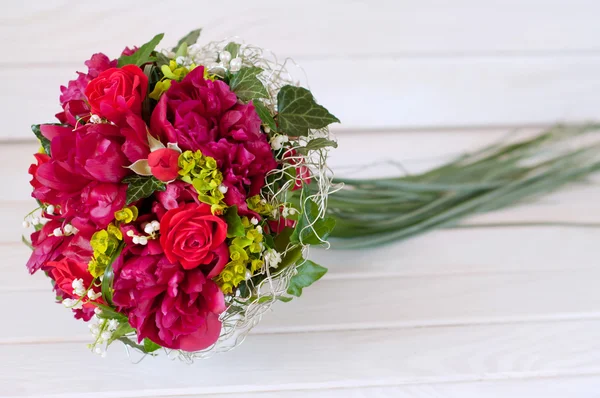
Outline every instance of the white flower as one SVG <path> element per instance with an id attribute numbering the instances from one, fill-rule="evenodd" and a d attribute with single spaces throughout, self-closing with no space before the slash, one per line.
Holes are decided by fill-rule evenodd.
<path id="1" fill-rule="evenodd" d="M 273 249 L 268 249 L 270 250 L 267 250 L 264 256 L 264 260 L 267 266 L 273 268 L 277 268 L 281 262 L 282 258 L 280 253 Z"/>
<path id="2" fill-rule="evenodd" d="M 134 236 L 134 231 L 132 230 L 128 230 L 126 234 L 127 236 L 132 237 Z"/>
<path id="3" fill-rule="evenodd" d="M 29 221 L 25 220 L 24 220 L 22 225 L 23 225 L 24 228 L 29 228 L 31 225 Z"/>
<path id="4" fill-rule="evenodd" d="M 258 233 L 262 234 L 263 232 L 262 227 L 260 226 L 256 226 L 256 228 L 255 228 Z"/>
<path id="5" fill-rule="evenodd" d="M 259 221 L 256 217 L 252 217 L 252 219 L 250 220 L 252 224 L 256 226 L 257 225 Z"/>
<path id="6" fill-rule="evenodd" d="M 224 194 L 227 193 L 228 189 L 228 187 L 221 184 L 218 188 L 220 192 Z"/>
<path id="7" fill-rule="evenodd" d="M 40 218 L 38 217 L 32 217 L 32 223 L 33 225 L 37 225 L 40 224 Z"/>
<path id="8" fill-rule="evenodd" d="M 242 65 L 242 59 L 238 57 L 234 58 L 230 61 L 230 63 L 229 68 L 231 72 L 237 72 L 241 69 Z"/>
<path id="9" fill-rule="evenodd" d="M 100 315 L 102 312 L 101 308 L 97 307 L 94 309 L 94 313 L 97 315 Z"/>
<path id="10" fill-rule="evenodd" d="M 53 205 L 50 205 L 46 207 L 46 213 L 50 214 L 54 214 L 55 208 Z"/>
<path id="11" fill-rule="evenodd" d="M 70 299 L 68 298 L 63 300 L 63 305 L 68 308 L 75 309 L 82 309 L 83 307 L 83 302 L 80 300 Z"/>
<path id="12" fill-rule="evenodd" d="M 112 337 L 112 333 L 109 331 L 103 331 L 100 337 L 104 340 L 108 340 Z"/>
<path id="13" fill-rule="evenodd" d="M 221 51 L 219 57 L 220 61 L 225 65 L 229 64 L 230 60 L 231 62 L 232 57 L 231 53 L 228 51 Z"/>
<path id="14" fill-rule="evenodd" d="M 53 232 L 53 235 L 59 237 L 63 235 L 63 233 L 61 229 L 59 228 L 55 228 Z"/>
<path id="15" fill-rule="evenodd" d="M 63 229 L 66 236 L 68 236 L 72 234 L 74 230 L 74 227 L 72 225 L 68 224 L 66 224 Z"/>
<path id="16" fill-rule="evenodd" d="M 87 294 L 88 298 L 93 301 L 97 299 L 103 295 L 100 293 L 95 293 L 94 290 L 90 289 Z"/>
<path id="17" fill-rule="evenodd" d="M 119 325 L 118 321 L 114 319 L 110 319 L 108 322 L 108 330 L 113 331 L 117 329 Z"/>
<path id="18" fill-rule="evenodd" d="M 89 122 L 95 124 L 102 123 L 102 120 L 100 116 L 96 115 L 92 115 L 89 120 Z"/>
<path id="19" fill-rule="evenodd" d="M 178 56 L 176 59 L 176 63 L 179 65 L 186 65 L 186 58 L 182 56 Z"/>
<path id="20" fill-rule="evenodd" d="M 83 296 L 85 293 L 86 289 L 83 282 L 83 279 L 79 278 L 72 281 L 73 294 L 77 296 Z"/>
<path id="21" fill-rule="evenodd" d="M 273 137 L 272 137 L 270 141 L 270 144 L 273 150 L 278 150 L 282 149 L 284 143 L 288 142 L 290 138 L 286 135 L 278 135 Z"/>
<path id="22" fill-rule="evenodd" d="M 142 245 L 147 245 L 148 241 L 148 238 L 145 236 L 140 236 L 139 239 L 139 244 Z"/>
<path id="23" fill-rule="evenodd" d="M 148 234 L 152 234 L 154 231 L 153 225 L 151 223 L 147 223 L 144 227 L 144 232 Z"/>
<path id="24" fill-rule="evenodd" d="M 152 227 L 154 231 L 159 231 L 160 229 L 160 225 L 159 221 L 155 220 L 151 222 Z"/>

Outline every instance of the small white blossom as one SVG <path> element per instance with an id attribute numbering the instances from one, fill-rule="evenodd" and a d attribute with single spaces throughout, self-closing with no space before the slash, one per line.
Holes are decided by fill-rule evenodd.
<path id="1" fill-rule="evenodd" d="M 262 227 L 260 226 L 256 226 L 256 228 L 255 228 L 258 233 L 262 234 L 263 232 Z"/>
<path id="2" fill-rule="evenodd" d="M 109 331 L 106 331 L 102 332 L 101 336 L 100 336 L 103 340 L 107 341 L 108 340 L 112 337 L 112 333 Z"/>
<path id="3" fill-rule="evenodd" d="M 151 222 L 152 227 L 154 231 L 159 231 L 160 229 L 160 225 L 159 221 L 155 220 Z"/>
<path id="4" fill-rule="evenodd" d="M 235 58 L 234 58 L 230 61 L 229 70 L 232 72 L 237 72 L 241 69 L 242 65 L 242 61 L 241 58 L 237 57 Z"/>
<path id="5" fill-rule="evenodd" d="M 148 238 L 145 236 L 140 236 L 139 239 L 139 244 L 142 245 L 147 245 L 148 241 Z"/>
<path id="6" fill-rule="evenodd" d="M 32 217 L 31 221 L 33 225 L 37 225 L 40 224 L 40 218 L 38 217 Z"/>
<path id="7" fill-rule="evenodd" d="M 86 289 L 84 285 L 83 279 L 79 278 L 72 281 L 73 294 L 77 296 L 83 296 L 85 293 Z"/>
<path id="8" fill-rule="evenodd" d="M 83 302 L 80 300 L 70 299 L 68 298 L 63 300 L 63 305 L 68 308 L 75 309 L 79 309 L 83 308 Z"/>
<path id="9" fill-rule="evenodd" d="M 256 217 L 252 217 L 252 219 L 250 220 L 253 225 L 257 225 L 259 221 Z"/>
<path id="10" fill-rule="evenodd" d="M 55 208 L 53 205 L 50 205 L 46 207 L 46 213 L 50 214 L 54 214 Z"/>
<path id="11" fill-rule="evenodd" d="M 273 137 L 272 137 L 270 141 L 270 144 L 273 150 L 279 150 L 283 148 L 283 144 L 289 141 L 289 137 L 286 135 L 278 135 Z"/>
<path id="12" fill-rule="evenodd" d="M 100 315 L 102 312 L 101 308 L 97 307 L 94 309 L 94 313 L 97 315 Z"/>
<path id="13" fill-rule="evenodd" d="M 264 256 L 264 260 L 267 266 L 272 268 L 276 268 L 278 267 L 282 260 L 281 253 L 280 253 L 273 249 L 268 249 L 270 250 L 267 250 Z"/>
<path id="14" fill-rule="evenodd" d="M 186 58 L 182 56 L 178 56 L 176 59 L 176 63 L 179 65 L 185 65 L 186 63 Z"/>
<path id="15" fill-rule="evenodd" d="M 31 225 L 29 221 L 25 220 L 24 220 L 22 224 L 24 228 L 29 228 Z"/>
<path id="16" fill-rule="evenodd" d="M 140 237 L 138 236 L 133 236 L 132 241 L 135 244 L 140 244 Z"/>
<path id="17" fill-rule="evenodd" d="M 149 223 L 144 226 L 144 232 L 148 234 L 152 234 L 154 231 L 153 225 L 150 223 Z"/>
<path id="18" fill-rule="evenodd" d="M 102 120 L 100 116 L 96 115 L 92 115 L 89 120 L 90 123 L 97 124 L 102 123 Z"/>
<path id="19" fill-rule="evenodd" d="M 132 230 L 128 230 L 126 234 L 127 236 L 132 237 L 134 236 L 134 231 Z"/>
<path id="20" fill-rule="evenodd" d="M 118 321 L 114 319 L 110 319 L 108 322 L 108 330 L 113 331 L 117 329 L 119 325 Z"/>
<path id="21" fill-rule="evenodd" d="M 63 235 L 63 233 L 61 229 L 59 228 L 55 228 L 53 232 L 53 235 L 59 237 Z"/>
<path id="22" fill-rule="evenodd" d="M 72 225 L 68 224 L 66 224 L 63 229 L 65 234 L 67 236 L 72 234 L 73 232 L 74 227 Z"/>
<path id="23" fill-rule="evenodd" d="M 97 299 L 102 296 L 102 295 L 103 294 L 94 292 L 94 290 L 90 289 L 87 294 L 88 298 L 93 301 Z"/>
<path id="24" fill-rule="evenodd" d="M 228 189 L 228 187 L 221 184 L 218 188 L 220 192 L 224 194 L 227 193 Z"/>
<path id="25" fill-rule="evenodd" d="M 225 65 L 229 64 L 232 58 L 232 56 L 230 52 L 228 51 L 221 51 L 219 57 L 220 61 Z"/>

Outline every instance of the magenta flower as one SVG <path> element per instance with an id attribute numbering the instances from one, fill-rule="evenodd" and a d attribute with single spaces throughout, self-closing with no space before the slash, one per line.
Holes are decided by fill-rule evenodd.
<path id="1" fill-rule="evenodd" d="M 218 318 L 225 309 L 224 296 L 218 286 L 198 269 L 186 271 L 179 264 L 171 264 L 164 255 L 130 256 L 124 254 L 114 265 L 115 275 L 113 300 L 120 312 L 127 314 L 131 325 L 137 329 L 140 343 L 146 337 L 164 347 L 189 351 L 201 350 L 214 344 L 218 338 L 221 330 L 221 323 Z"/>

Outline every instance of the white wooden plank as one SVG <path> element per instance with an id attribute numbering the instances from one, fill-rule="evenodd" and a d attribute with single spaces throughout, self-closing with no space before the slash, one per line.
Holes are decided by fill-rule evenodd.
<path id="1" fill-rule="evenodd" d="M 484 3 L 473 0 L 458 0 L 451 3 L 438 0 L 410 1 L 359 1 L 347 2 L 339 0 L 324 2 L 313 0 L 279 2 L 274 0 L 253 2 L 230 0 L 227 7 L 214 7 L 191 0 L 180 0 L 176 12 L 168 12 L 159 0 L 122 2 L 110 0 L 92 4 L 56 0 L 27 4 L 13 2 L 6 5 L 0 18 L 0 35 L 8 39 L 3 46 L 8 54 L 19 54 L 19 59 L 27 63 L 82 62 L 93 52 L 102 51 L 116 56 L 125 45 L 140 45 L 159 32 L 168 33 L 163 45 L 170 46 L 190 30 L 200 26 L 204 27 L 203 40 L 219 40 L 236 34 L 249 42 L 272 49 L 282 56 L 327 57 L 353 58 L 384 54 L 388 56 L 405 56 L 458 55 L 480 53 L 586 52 L 599 50 L 598 36 L 600 32 L 594 17 L 600 9 L 594 0 L 510 1 Z"/>
<path id="2" fill-rule="evenodd" d="M 530 324 L 431 328 L 399 330 L 381 330 L 269 335 L 251 335 L 241 347 L 233 351 L 190 366 L 163 358 L 148 358 L 135 366 L 131 365 L 122 351 L 116 350 L 105 359 L 95 358 L 78 343 L 39 345 L 0 345 L 0 388 L 4 394 L 22 396 L 95 397 L 127 397 L 268 391 L 390 385 L 440 382 L 477 381 L 531 377 L 586 374 L 599 372 L 600 346 L 597 336 L 600 331 L 600 320 Z"/>
<path id="3" fill-rule="evenodd" d="M 600 81 L 596 73 L 600 66 L 600 56 L 556 57 L 552 56 L 524 57 L 469 57 L 432 60 L 427 58 L 389 59 L 380 58 L 348 60 L 299 60 L 309 77 L 310 86 L 318 101 L 335 114 L 343 123 L 337 130 L 363 128 L 425 128 L 469 126 L 496 126 L 538 125 L 564 121 L 582 121 L 599 118 L 600 114 L 596 106 L 600 99 Z M 33 123 L 51 122 L 60 108 L 58 102 L 59 86 L 75 76 L 75 70 L 82 69 L 72 66 L 27 67 L 27 79 L 7 79 L 4 84 L 4 96 L 0 97 L 0 108 L 4 113 L 5 127 L 0 134 L 1 139 L 22 139 L 30 137 L 29 126 Z M 23 68 L 6 67 L 2 70 L 5 75 L 23 74 Z"/>
<path id="4" fill-rule="evenodd" d="M 258 333 L 284 333 L 333 330 L 388 328 L 406 328 L 447 325 L 469 325 L 506 322 L 513 323 L 542 320 L 553 321 L 563 319 L 600 318 L 600 293 L 597 288 L 600 270 L 545 270 L 538 272 L 493 274 L 433 275 L 409 277 L 367 277 L 347 279 L 326 278 L 306 291 L 301 298 L 288 303 L 277 303 L 254 330 Z M 10 344 L 22 342 L 74 341 L 91 342 L 91 336 L 86 324 L 72 318 L 71 312 L 54 302 L 54 295 L 49 286 L 45 291 L 14 291 L 0 292 L 0 304 L 3 314 L 12 320 L 11 328 L 0 328 L 0 344 Z M 49 325 L 42 329 L 37 325 Z"/>
<path id="5" fill-rule="evenodd" d="M 339 398 L 382 398 L 386 397 L 403 398 L 454 398 L 475 397 L 496 398 L 519 397 L 533 397 L 556 398 L 572 397 L 585 398 L 597 398 L 600 387 L 600 375 L 559 378 L 527 379 L 520 379 L 493 381 L 477 381 L 457 383 L 443 383 L 423 385 L 384 386 L 376 387 L 352 387 L 336 389 L 323 389 L 269 392 L 244 393 L 244 398 L 307 398 L 316 397 Z M 185 395 L 186 398 L 201 397 L 226 398 L 240 395 L 236 394 Z M 168 398 L 166 395 L 158 398 Z M 168 397 L 176 397 L 174 394 Z"/>

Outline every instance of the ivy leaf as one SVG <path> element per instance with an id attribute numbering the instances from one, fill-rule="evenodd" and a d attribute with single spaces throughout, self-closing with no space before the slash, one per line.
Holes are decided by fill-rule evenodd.
<path id="1" fill-rule="evenodd" d="M 281 130 L 289 135 L 296 136 L 303 136 L 307 135 L 309 129 L 317 129 L 325 127 L 330 124 L 336 122 L 340 122 L 338 118 L 333 115 L 325 108 L 321 105 L 317 104 L 311 92 L 305 88 L 286 85 L 281 88 L 277 96 L 278 106 L 278 116 L 279 126 Z"/>
<path id="2" fill-rule="evenodd" d="M 308 142 L 304 147 L 296 148 L 296 151 L 301 154 L 306 155 L 310 151 L 319 149 L 329 147 L 337 148 L 338 146 L 337 142 L 326 138 L 316 138 Z"/>
<path id="3" fill-rule="evenodd" d="M 51 153 L 51 143 L 41 132 L 40 124 L 36 124 L 31 126 L 31 128 L 33 132 L 38 139 L 46 154 L 50 155 Z"/>
<path id="4" fill-rule="evenodd" d="M 228 226 L 227 234 L 227 238 L 229 238 L 245 236 L 245 229 L 242 223 L 241 217 L 238 214 L 237 210 L 237 206 L 232 206 L 227 209 L 224 216 L 226 222 Z"/>
<path id="5" fill-rule="evenodd" d="M 240 47 L 241 45 L 237 43 L 233 42 L 229 42 L 224 48 L 224 51 L 228 51 L 231 55 L 232 59 L 238 56 Z"/>
<path id="6" fill-rule="evenodd" d="M 297 274 L 291 278 L 287 293 L 300 298 L 303 289 L 311 285 L 327 273 L 327 269 L 309 260 L 307 260 L 297 268 Z"/>
<path id="7" fill-rule="evenodd" d="M 131 175 L 122 180 L 122 183 L 128 184 L 127 193 L 127 199 L 126 204 L 128 205 L 141 199 L 149 197 L 153 193 L 157 191 L 163 191 L 166 189 L 166 185 L 162 182 L 154 177 L 149 177 L 137 175 Z"/>
<path id="8" fill-rule="evenodd" d="M 143 342 L 143 346 L 146 353 L 151 353 L 161 348 L 161 346 L 155 343 L 147 338 L 144 338 Z"/>
<path id="9" fill-rule="evenodd" d="M 294 231 L 290 237 L 290 242 L 294 243 L 311 244 L 317 245 L 322 243 L 322 240 L 326 240 L 335 227 L 335 219 L 331 217 L 319 218 L 319 209 L 317 204 L 313 200 L 308 200 L 308 206 L 306 206 L 305 211 L 299 219 Z"/>
<path id="10" fill-rule="evenodd" d="M 201 33 L 202 29 L 200 28 L 190 32 L 185 36 L 179 40 L 177 44 L 172 50 L 173 51 L 177 51 L 184 43 L 188 46 L 192 45 L 196 43 Z"/>
<path id="11" fill-rule="evenodd" d="M 263 124 L 264 125 L 270 128 L 271 131 L 276 131 L 276 124 L 272 115 L 269 109 L 265 106 L 263 102 L 258 100 L 252 101 L 256 111 L 260 118 Z"/>
<path id="12" fill-rule="evenodd" d="M 128 56 L 123 54 L 118 60 L 118 67 L 120 67 L 131 64 L 141 66 L 148 62 L 152 61 L 151 56 L 152 53 L 155 49 L 158 44 L 164 36 L 163 32 L 153 37 L 153 39 L 143 45 L 134 53 Z"/>
<path id="13" fill-rule="evenodd" d="M 231 78 L 230 85 L 231 90 L 241 99 L 245 101 L 260 98 L 268 98 L 268 93 L 262 82 L 258 79 L 257 75 L 261 73 L 264 69 L 257 67 L 243 67 Z"/>

